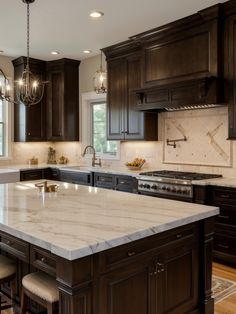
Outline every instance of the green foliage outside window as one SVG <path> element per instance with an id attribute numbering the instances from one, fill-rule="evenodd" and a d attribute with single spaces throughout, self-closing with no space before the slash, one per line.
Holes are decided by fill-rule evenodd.
<path id="1" fill-rule="evenodd" d="M 107 141 L 106 130 L 106 103 L 97 103 L 92 105 L 92 124 L 93 128 L 92 137 L 92 143 L 96 151 L 97 152 L 103 154 L 116 155 L 117 151 L 117 142 L 115 141 Z"/>

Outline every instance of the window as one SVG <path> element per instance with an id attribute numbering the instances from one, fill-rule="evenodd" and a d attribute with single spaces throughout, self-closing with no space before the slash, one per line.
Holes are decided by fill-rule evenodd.
<path id="1" fill-rule="evenodd" d="M 97 103 L 91 103 L 92 109 L 92 144 L 94 147 L 97 153 L 101 155 L 112 156 L 116 156 L 117 154 L 118 146 L 118 142 L 116 141 L 109 141 L 107 140 L 106 129 L 106 103 L 104 102 L 101 102 Z"/>
<path id="2" fill-rule="evenodd" d="M 5 134 L 4 130 L 5 128 L 4 117 L 4 103 L 1 99 L 0 101 L 0 157 L 3 157 L 5 154 L 5 139 L 4 132 Z"/>

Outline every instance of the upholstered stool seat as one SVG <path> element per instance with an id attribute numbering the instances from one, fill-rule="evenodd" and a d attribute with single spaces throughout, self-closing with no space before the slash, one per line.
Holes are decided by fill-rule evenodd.
<path id="1" fill-rule="evenodd" d="M 42 306 L 47 308 L 48 313 L 52 314 L 53 313 L 58 313 L 59 293 L 56 280 L 52 277 L 42 272 L 36 272 L 27 275 L 23 277 L 22 282 L 22 286 L 21 309 L 21 314 L 25 314 L 27 310 L 27 297 L 33 300 Z"/>
<path id="2" fill-rule="evenodd" d="M 15 261 L 5 256 L 1 255 L 0 256 L 0 280 L 5 279 L 3 278 L 9 277 L 13 275 L 15 275 L 16 271 L 16 266 Z"/>
<path id="3" fill-rule="evenodd" d="M 14 311 L 14 301 L 16 293 L 16 281 L 15 283 L 16 277 L 16 265 L 15 261 L 10 258 L 6 257 L 7 256 L 0 255 L 0 285 L 4 284 L 5 283 L 10 283 L 11 285 L 11 298 L 12 304 L 8 305 L 10 304 L 4 305 L 5 304 L 1 302 L 1 293 L 0 296 L 0 314 L 2 310 L 7 309 L 13 307 L 13 313 Z"/>

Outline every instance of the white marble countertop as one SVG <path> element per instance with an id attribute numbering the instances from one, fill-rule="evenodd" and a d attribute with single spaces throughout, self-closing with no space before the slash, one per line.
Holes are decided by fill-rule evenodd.
<path id="1" fill-rule="evenodd" d="M 216 215 L 220 212 L 216 207 L 212 207 L 133 194 L 65 183 L 61 183 L 57 193 L 40 193 L 35 186 L 35 182 L 23 182 L 0 185 L 0 230 L 46 249 L 59 256 L 72 260 L 108 249 L 168 230 Z"/>

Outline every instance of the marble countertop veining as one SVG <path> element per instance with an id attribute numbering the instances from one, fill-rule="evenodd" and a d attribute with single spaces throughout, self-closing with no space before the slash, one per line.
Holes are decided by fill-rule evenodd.
<path id="1" fill-rule="evenodd" d="M 55 193 L 40 193 L 33 182 L 22 182 L 0 185 L 0 230 L 6 232 L 38 246 L 46 249 L 59 256 L 72 260 L 99 252 L 155 234 L 219 214 L 218 208 L 139 195 L 65 183 L 60 183 L 59 191 Z"/>

